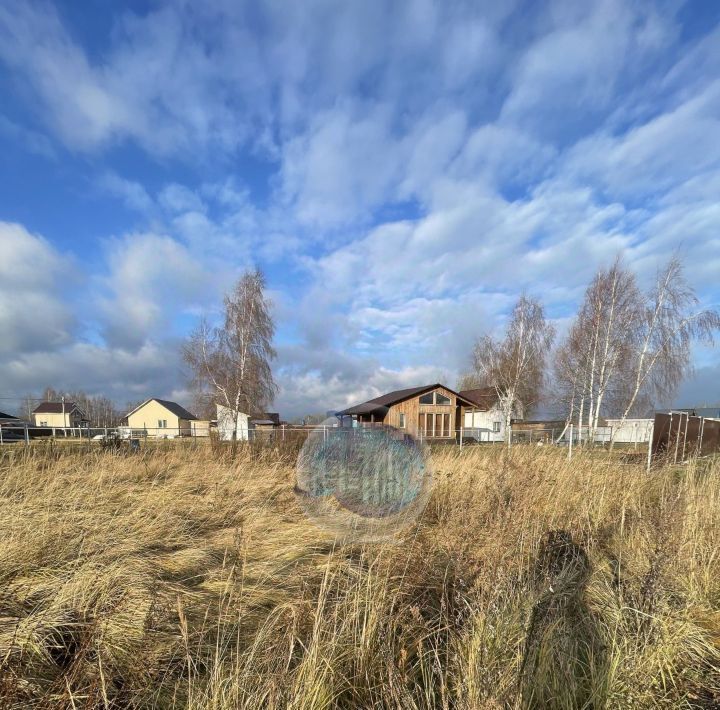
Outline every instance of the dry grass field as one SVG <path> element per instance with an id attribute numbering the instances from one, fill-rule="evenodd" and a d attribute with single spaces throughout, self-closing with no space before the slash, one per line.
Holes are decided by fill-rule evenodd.
<path id="1" fill-rule="evenodd" d="M 644 467 L 579 454 L 569 463 L 563 451 L 536 447 L 441 449 L 433 453 L 436 484 L 424 516 L 395 543 L 337 545 L 306 520 L 294 497 L 294 452 L 269 448 L 241 450 L 236 456 L 208 447 L 158 447 L 135 455 L 14 448 L 0 457 L 0 707 L 7 708 L 444 708 L 677 708 L 720 707 L 720 465 L 706 462 L 645 473 Z"/>

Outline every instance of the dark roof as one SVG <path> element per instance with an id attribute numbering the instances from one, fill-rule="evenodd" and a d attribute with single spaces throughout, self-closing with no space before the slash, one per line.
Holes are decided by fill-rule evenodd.
<path id="1" fill-rule="evenodd" d="M 369 414 L 382 410 L 387 410 L 387 408 L 395 404 L 440 387 L 463 399 L 467 400 L 468 398 L 439 383 L 429 385 L 403 389 L 390 392 L 357 405 L 338 412 L 337 415 Z"/>
<path id="2" fill-rule="evenodd" d="M 164 406 L 175 415 L 182 419 L 189 420 L 195 420 L 198 418 L 180 405 L 173 401 L 163 400 L 155 398 L 156 401 Z"/>
<path id="3" fill-rule="evenodd" d="M 73 402 L 67 400 L 64 404 L 61 402 L 43 402 L 36 407 L 33 411 L 33 413 L 50 413 L 63 414 L 63 406 L 66 415 L 76 409 L 82 413 L 79 407 Z"/>
<path id="4" fill-rule="evenodd" d="M 12 415 L 4 413 L 0 411 L 0 420 L 5 419 L 16 420 L 20 420 L 16 417 Z"/>
<path id="5" fill-rule="evenodd" d="M 276 426 L 280 426 L 280 418 L 279 413 L 271 412 L 266 412 L 254 417 L 250 417 L 250 421 L 255 423 L 272 424 Z"/>
<path id="6" fill-rule="evenodd" d="M 498 395 L 495 387 L 490 386 L 487 387 L 464 390 L 460 392 L 461 396 L 473 403 L 477 407 L 483 410 L 490 410 L 498 401 Z"/>
<path id="7" fill-rule="evenodd" d="M 691 416 L 695 416 L 709 418 L 716 418 L 720 417 L 720 406 L 709 407 L 706 406 L 702 407 L 682 408 L 675 411 L 681 411 L 688 412 Z"/>
<path id="8" fill-rule="evenodd" d="M 191 413 L 186 409 L 177 403 L 172 401 L 155 398 L 150 398 L 134 409 L 129 412 L 125 417 L 126 418 L 149 402 L 153 401 L 157 402 L 181 419 L 188 420 L 197 420 L 197 417 Z"/>

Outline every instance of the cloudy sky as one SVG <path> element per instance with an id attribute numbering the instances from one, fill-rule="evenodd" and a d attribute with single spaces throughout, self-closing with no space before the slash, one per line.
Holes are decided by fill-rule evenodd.
<path id="1" fill-rule="evenodd" d="M 454 384 L 476 336 L 498 328 L 522 288 L 542 298 L 562 330 L 594 271 L 621 250 L 645 284 L 679 243 L 697 293 L 708 306 L 720 302 L 720 2 L 687 1 L 409 2 L 363 0 L 153 2 L 97 0 L 61 3 L 3 0 L 0 14 L 0 397 L 14 397 L 52 386 L 108 394 L 121 403 L 147 396 L 186 397 L 178 345 L 202 313 L 217 314 L 222 294 L 244 268 L 256 264 L 266 272 L 278 322 L 276 376 L 282 388 L 275 407 L 286 417 L 347 405 L 389 389 L 441 380 Z M 720 399 L 718 350 L 700 350 L 697 377 L 685 385 L 681 399 Z"/>

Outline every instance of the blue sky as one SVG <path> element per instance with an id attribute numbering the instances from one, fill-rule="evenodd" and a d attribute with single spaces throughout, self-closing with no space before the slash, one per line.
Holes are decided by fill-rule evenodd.
<path id="1" fill-rule="evenodd" d="M 690 278 L 705 305 L 720 304 L 720 4 L 716 2 L 345 2 L 114 2 L 54 3 L 5 0 L 0 15 L 0 397 L 18 396 L 50 386 L 109 394 L 120 403 L 152 395 L 188 400 L 177 346 L 203 312 L 217 313 L 222 294 L 244 268 L 256 264 L 266 271 L 278 321 L 277 408 L 286 417 L 343 406 L 397 387 L 442 380 L 454 385 L 477 335 L 498 329 L 522 288 L 541 297 L 562 332 L 593 272 L 621 251 L 645 284 L 680 243 Z M 718 350 L 697 351 L 697 375 L 679 395 L 690 403 L 720 399 Z"/>

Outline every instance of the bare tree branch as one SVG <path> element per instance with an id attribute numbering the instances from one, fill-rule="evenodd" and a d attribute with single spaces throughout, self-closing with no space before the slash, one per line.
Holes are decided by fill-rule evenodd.
<path id="1" fill-rule="evenodd" d="M 481 337 L 476 344 L 473 353 L 473 373 L 477 380 L 495 388 L 505 421 L 506 439 L 509 443 L 511 418 L 517 413 L 531 409 L 539 400 L 544 382 L 546 358 L 554 337 L 554 327 L 546 322 L 543 306 L 538 300 L 522 294 L 515 306 L 504 339 L 497 340 L 488 335 Z"/>
<path id="2" fill-rule="evenodd" d="M 212 328 L 204 318 L 183 347 L 183 358 L 193 372 L 193 383 L 201 398 L 213 405 L 220 404 L 232 412 L 235 419 L 235 432 L 240 414 L 260 414 L 272 403 L 277 390 L 272 374 L 270 362 L 276 355 L 272 345 L 275 326 L 265 294 L 265 281 L 261 271 L 255 270 L 244 274 L 224 300 L 224 321 L 222 327 Z"/>

